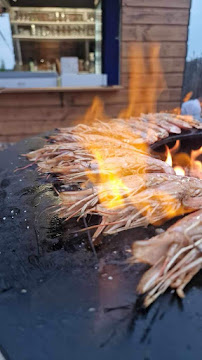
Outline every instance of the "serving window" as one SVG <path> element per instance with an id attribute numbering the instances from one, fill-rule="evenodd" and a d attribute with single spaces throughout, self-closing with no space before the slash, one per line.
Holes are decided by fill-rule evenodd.
<path id="1" fill-rule="evenodd" d="M 9 61 L 4 64 L 4 69 L 15 71 L 15 75 L 7 72 L 11 86 L 23 86 L 22 80 L 16 80 L 19 77 L 29 78 L 29 87 L 42 86 L 47 82 L 47 86 L 90 86 L 113 85 L 118 84 L 119 58 L 119 54 L 117 55 L 118 30 L 119 24 L 114 27 L 112 19 L 114 13 L 119 14 L 119 1 L 115 0 L 111 0 L 111 5 L 105 0 L 101 0 L 49 1 L 50 5 L 49 7 L 44 6 L 45 1 L 35 1 L 11 0 L 9 12 L 14 56 L 14 61 Z M 113 49 L 116 55 L 116 65 L 110 54 Z M 38 6 L 26 6 L 35 2 Z M 113 67 L 109 62 L 113 60 Z M 62 6 L 53 6 L 60 3 Z M 2 80 L 0 75 L 0 86 Z M 6 74 L 4 74 L 3 78 L 6 78 Z"/>

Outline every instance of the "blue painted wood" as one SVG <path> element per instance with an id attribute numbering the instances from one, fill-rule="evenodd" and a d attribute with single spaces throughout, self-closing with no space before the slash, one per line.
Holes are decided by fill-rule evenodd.
<path id="1" fill-rule="evenodd" d="M 115 85 L 119 84 L 119 74 L 120 52 L 120 41 L 119 37 L 120 31 L 120 0 L 103 0 L 102 6 L 103 10 L 103 59 L 102 57 L 103 65 L 103 73 L 108 74 L 108 85 Z"/>

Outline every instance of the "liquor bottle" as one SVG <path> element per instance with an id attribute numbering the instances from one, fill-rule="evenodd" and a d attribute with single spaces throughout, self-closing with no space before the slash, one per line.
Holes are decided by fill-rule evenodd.
<path id="1" fill-rule="evenodd" d="M 89 53 L 89 73 L 95 73 L 95 54 L 96 53 L 93 52 Z"/>

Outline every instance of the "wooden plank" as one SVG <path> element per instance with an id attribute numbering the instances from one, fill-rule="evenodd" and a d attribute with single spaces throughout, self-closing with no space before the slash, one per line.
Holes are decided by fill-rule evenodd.
<path id="1" fill-rule="evenodd" d="M 170 8 L 184 8 L 189 9 L 191 5 L 191 0 L 123 0 L 122 2 L 122 6 L 144 7 L 159 7 Z"/>
<path id="2" fill-rule="evenodd" d="M 122 29 L 122 40 L 125 41 L 136 41 L 141 42 L 150 41 L 154 42 L 155 41 L 186 41 L 187 39 L 187 30 L 188 30 L 187 26 L 169 25 L 124 25 Z"/>
<path id="3" fill-rule="evenodd" d="M 45 93 L 57 92 L 55 93 L 76 92 L 96 91 L 103 92 L 109 92 L 116 91 L 120 89 L 120 85 L 115 85 L 111 86 L 99 86 L 79 87 L 58 87 L 38 88 L 0 88 L 0 94 L 5 93 L 42 93 L 47 92 Z"/>
<path id="4" fill-rule="evenodd" d="M 189 21 L 189 9 L 182 9 L 178 10 L 174 9 L 152 8 L 141 8 L 123 7 L 122 16 L 122 24 L 126 24 L 130 25 L 135 24 L 158 24 L 171 25 L 169 24 L 178 25 L 187 25 Z"/>
<path id="5" fill-rule="evenodd" d="M 165 103 L 161 102 L 163 103 L 159 102 L 157 105 L 157 110 L 158 112 L 163 111 L 169 111 L 173 110 L 177 108 L 180 108 L 180 101 L 178 102 L 167 102 Z"/>
<path id="6" fill-rule="evenodd" d="M 180 101 L 178 102 L 161 102 L 157 103 L 157 111 L 165 111 L 170 110 L 176 108 L 180 106 Z M 114 105 L 112 106 L 107 106 L 106 108 L 108 116 L 109 115 L 112 117 L 118 117 L 118 116 L 123 109 L 124 108 L 120 105 Z M 147 106 L 148 104 L 141 103 L 142 106 L 145 106 L 145 109 L 147 109 Z M 127 106 L 126 107 L 127 109 Z"/>
<path id="7" fill-rule="evenodd" d="M 109 97 L 110 96 L 100 96 L 100 99 L 103 101 L 104 105 L 108 105 L 121 104 L 126 105 L 128 102 L 128 90 L 123 90 L 116 94 L 117 95 L 114 94 Z M 172 101 L 180 101 L 181 97 L 181 88 L 175 88 L 171 89 L 165 89 L 159 97 L 159 101 L 167 102 Z M 92 95 L 90 96 L 86 94 L 82 94 L 81 96 L 73 98 L 72 101 L 75 106 L 79 106 L 83 105 L 90 106 L 94 97 L 94 94 L 90 94 Z M 136 90 L 133 93 L 134 99 L 138 96 L 139 92 L 140 91 Z M 151 92 L 155 90 L 151 89 Z"/>
<path id="8" fill-rule="evenodd" d="M 47 131 L 52 130 L 56 127 L 72 126 L 75 122 L 68 120 L 64 122 L 60 123 L 62 122 L 57 121 L 36 123 L 32 122 L 17 122 L 15 121 L 1 124 L 1 129 L 0 142 L 13 142 L 18 141 L 21 139 L 30 137 L 42 134 Z M 108 116 L 117 117 L 122 110 L 127 107 L 126 103 L 124 107 L 120 104 L 114 105 L 106 105 L 106 109 Z M 180 106 L 180 101 L 170 102 L 157 102 L 157 111 L 164 111 L 173 109 Z M 144 104 L 146 110 L 146 104 Z"/>
<path id="9" fill-rule="evenodd" d="M 67 122 L 61 124 L 60 122 L 56 123 L 51 123 L 41 126 L 37 126 L 40 124 L 32 124 L 28 123 L 25 128 L 25 123 L 23 122 L 15 124 L 17 123 L 15 122 L 11 123 L 5 127 L 1 133 L 0 138 L 0 142 L 16 142 L 25 138 L 27 138 L 39 135 L 46 131 L 51 130 L 57 125 L 58 127 L 61 126 L 69 126 L 73 124 L 69 121 L 65 121 Z M 159 102 L 157 105 L 157 111 L 161 111 L 170 110 L 180 106 L 180 101 L 176 102 Z M 113 117 L 117 117 L 123 108 L 121 105 L 114 105 L 112 106 L 107 106 L 106 110 L 107 110 L 108 114 Z"/>
<path id="10" fill-rule="evenodd" d="M 168 88 L 174 88 L 174 87 L 178 88 L 182 87 L 183 81 L 183 74 L 181 73 L 178 73 L 174 74 L 165 74 L 165 78 L 167 85 Z M 144 88 L 148 87 L 151 88 L 153 87 L 153 84 L 148 82 L 146 76 L 145 76 L 142 74 L 136 76 L 137 84 L 141 84 L 141 87 Z M 123 74 L 121 78 L 121 82 L 122 86 L 127 87 L 128 87 L 129 74 Z M 160 78 L 159 79 L 160 81 Z"/>
<path id="11" fill-rule="evenodd" d="M 16 135 L 20 135 L 41 134 L 47 131 L 52 130 L 53 130 L 58 127 L 63 127 L 70 126 L 73 122 L 73 120 L 69 120 L 61 121 L 42 121 L 38 122 L 30 121 L 19 121 L 4 122 L 0 124 L 1 128 L 1 136 Z"/>
<path id="12" fill-rule="evenodd" d="M 161 102 L 179 102 L 181 101 L 182 89 L 180 88 L 171 88 L 163 91 L 160 95 L 158 100 L 159 104 Z"/>
<path id="13" fill-rule="evenodd" d="M 48 118 L 49 121 L 53 120 L 58 121 L 62 121 L 67 115 L 68 114 L 66 109 L 57 108 L 57 107 L 53 108 L 53 109 L 45 107 L 37 108 L 38 107 L 23 108 L 19 111 L 19 107 L 11 107 L 7 108 L 1 108 L 0 115 L 0 126 L 2 126 L 2 123 L 6 122 L 7 123 L 12 121 L 16 121 L 16 126 L 18 121 L 24 121 L 32 123 L 33 122 L 42 121 L 46 122 Z"/>
<path id="14" fill-rule="evenodd" d="M 164 43 L 159 43 L 160 47 L 160 58 L 167 58 L 171 57 L 178 58 L 184 58 L 186 55 L 186 42 L 168 42 Z M 122 57 L 123 59 L 129 57 L 130 57 L 130 52 L 131 42 L 127 42 L 125 41 L 123 42 L 122 43 Z M 151 46 L 157 44 L 156 43 L 149 43 L 142 43 L 142 50 L 146 58 L 150 56 L 150 54 Z M 137 58 L 139 57 L 138 52 L 137 54 Z M 135 53 L 133 56 L 136 55 Z"/>
<path id="15" fill-rule="evenodd" d="M 72 108 L 67 107 L 63 108 L 53 107 L 54 108 L 48 107 L 38 107 L 22 108 L 20 112 L 18 107 L 1 108 L 0 115 L 0 132 L 1 130 L 2 124 L 15 121 L 16 127 L 19 122 L 25 122 L 29 124 L 38 122 L 45 122 L 43 123 L 51 122 L 55 122 L 57 127 L 57 122 L 61 122 L 61 123 L 66 121 L 75 119 L 85 113 L 86 107 L 80 107 L 76 107 Z"/>
<path id="16" fill-rule="evenodd" d="M 0 135 L 0 143 L 13 143 L 17 142 L 26 137 L 27 137 L 26 134 L 23 138 L 23 135 L 19 136 L 20 135 L 3 136 Z"/>
<path id="17" fill-rule="evenodd" d="M 154 72 L 160 72 L 163 70 L 163 73 L 170 73 L 183 72 L 184 70 L 185 64 L 185 60 L 184 58 L 180 58 L 176 59 L 177 58 L 169 59 L 161 59 L 160 61 L 161 67 L 159 67 L 159 61 L 157 60 L 152 62 L 152 67 L 153 65 Z M 145 61 L 145 64 L 143 69 L 141 65 L 141 60 L 135 59 L 134 58 L 133 64 L 137 72 L 138 71 L 140 72 L 138 73 L 143 73 L 148 70 L 147 69 L 147 68 L 150 64 L 150 62 Z M 123 74 L 129 72 L 130 70 L 130 64 L 128 60 L 127 59 L 123 59 L 121 65 L 121 70 Z M 162 66 L 162 70 L 161 69 Z"/>
<path id="18" fill-rule="evenodd" d="M 5 134 L 0 136 L 0 143 L 6 142 L 11 143 L 11 142 L 13 143 L 22 140 L 22 139 L 34 137 L 34 136 L 42 138 L 43 136 L 44 135 L 38 132 L 34 133 L 34 132 L 27 134 L 29 133 L 22 133 L 24 132 L 17 134 Z"/>
<path id="19" fill-rule="evenodd" d="M 57 93 L 46 93 L 34 94 L 28 93 L 18 94 L 20 93 L 14 94 L 10 94 L 0 93 L 0 107 L 13 106 L 18 107 L 39 106 L 60 106 L 61 102 L 60 95 Z"/>
<path id="20" fill-rule="evenodd" d="M 104 104 L 111 104 L 124 103 L 127 99 L 127 91 L 125 90 L 120 90 L 119 92 L 113 93 L 109 95 L 102 93 L 98 94 L 100 95 L 94 93 L 94 92 L 89 93 L 85 93 L 78 95 L 80 96 L 71 95 L 71 105 L 76 107 L 79 106 L 86 106 L 86 108 L 90 106 L 95 96 L 98 96 L 99 98 L 103 103 Z M 68 96 L 66 93 L 66 98 L 68 102 Z"/>

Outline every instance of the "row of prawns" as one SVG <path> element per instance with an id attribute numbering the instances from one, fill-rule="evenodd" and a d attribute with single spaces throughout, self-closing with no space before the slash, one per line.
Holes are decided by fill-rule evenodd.
<path id="1" fill-rule="evenodd" d="M 145 298 L 145 306 L 149 305 L 170 286 L 177 289 L 177 295 L 184 297 L 183 288 L 202 267 L 202 202 L 202 180 L 184 176 L 177 176 L 171 167 L 163 161 L 153 157 L 149 152 L 148 145 L 173 133 L 179 134 L 183 129 L 202 128 L 201 124 L 193 118 L 160 113 L 144 115 L 138 118 L 124 119 L 113 119 L 109 121 L 93 121 L 91 125 L 81 124 L 72 127 L 61 129 L 54 135 L 50 137 L 51 143 L 26 155 L 30 161 L 37 163 L 39 172 L 56 175 L 61 184 L 61 190 L 58 194 L 59 206 L 56 211 L 59 217 L 68 220 L 74 217 L 81 218 L 90 214 L 101 216 L 101 222 L 94 226 L 93 240 L 97 241 L 100 234 L 108 235 L 117 233 L 124 230 L 151 224 L 158 226 L 170 218 L 191 213 L 165 232 L 147 241 L 135 241 L 133 249 L 132 262 L 141 262 L 149 264 L 151 268 L 143 276 L 138 287 L 138 291 L 143 294 L 147 294 Z M 119 188 L 115 193 L 112 188 L 114 183 Z M 77 191 L 69 191 L 76 185 Z"/>

